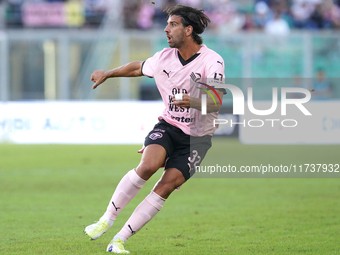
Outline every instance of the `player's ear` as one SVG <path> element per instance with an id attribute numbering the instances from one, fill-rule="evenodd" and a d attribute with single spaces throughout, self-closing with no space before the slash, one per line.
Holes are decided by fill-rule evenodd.
<path id="1" fill-rule="evenodd" d="M 190 25 L 185 28 L 185 32 L 186 36 L 190 36 L 191 35 L 193 31 L 193 27 Z"/>

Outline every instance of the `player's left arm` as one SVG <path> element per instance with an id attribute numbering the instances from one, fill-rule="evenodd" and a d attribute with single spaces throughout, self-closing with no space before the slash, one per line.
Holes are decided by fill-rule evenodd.
<path id="1" fill-rule="evenodd" d="M 217 58 L 212 58 L 210 62 L 207 64 L 206 71 L 208 79 L 207 80 L 207 84 L 212 87 L 218 84 L 224 84 L 224 68 L 223 59 L 219 56 L 215 57 Z M 202 102 L 201 98 L 195 98 L 191 97 L 184 93 L 181 100 L 176 100 L 174 95 L 173 98 L 173 103 L 171 103 L 180 107 L 191 108 L 201 111 Z M 216 98 L 215 93 L 212 93 L 214 98 L 207 96 L 207 113 L 218 112 L 221 107 L 220 100 L 226 92 L 225 89 L 220 90 L 215 88 L 214 92 L 216 91 L 219 98 Z"/>
<path id="2" fill-rule="evenodd" d="M 180 107 L 189 108 L 193 108 L 198 110 L 201 111 L 202 100 L 199 98 L 195 98 L 191 97 L 186 94 L 184 94 L 183 93 L 182 100 L 176 100 L 174 95 L 173 97 L 173 105 L 176 105 Z M 216 112 L 218 112 L 220 110 L 221 106 L 219 99 L 214 101 L 211 97 L 208 97 L 207 100 L 207 113 Z M 224 91 L 216 90 L 220 98 L 222 98 L 224 93 L 222 92 Z M 216 101 L 216 105 L 215 103 Z"/>

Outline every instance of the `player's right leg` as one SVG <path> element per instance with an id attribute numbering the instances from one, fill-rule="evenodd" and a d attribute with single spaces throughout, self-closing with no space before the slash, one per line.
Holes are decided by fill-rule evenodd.
<path id="1" fill-rule="evenodd" d="M 131 216 L 120 231 L 112 240 L 109 244 L 107 248 L 108 253 L 109 252 L 122 254 L 121 253 L 127 254 L 130 251 L 125 250 L 124 245 L 129 238 L 136 233 L 155 216 L 162 209 L 163 205 L 168 197 L 175 189 L 183 184 L 186 180 L 182 173 L 178 169 L 172 168 L 164 171 L 164 173 L 159 181 L 151 192 L 137 207 Z"/>
<path id="2" fill-rule="evenodd" d="M 89 237 L 93 240 L 97 239 L 109 229 L 112 225 L 116 217 L 120 212 L 131 200 L 139 191 L 150 177 L 164 164 L 166 156 L 166 152 L 164 148 L 160 145 L 156 144 L 149 144 L 145 149 L 140 163 L 137 168 L 130 171 L 122 178 L 117 187 L 109 203 L 106 211 L 99 221 L 86 227 L 84 231 Z"/>

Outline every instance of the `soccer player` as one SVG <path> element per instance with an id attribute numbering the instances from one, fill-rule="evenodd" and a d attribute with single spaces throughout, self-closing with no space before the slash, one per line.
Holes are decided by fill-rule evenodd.
<path id="1" fill-rule="evenodd" d="M 219 83 L 224 83 L 224 67 L 223 60 L 219 55 L 202 44 L 202 39 L 199 35 L 204 31 L 210 21 L 203 11 L 187 6 L 177 5 L 165 10 L 168 14 L 167 25 L 164 30 L 168 39 L 169 46 L 143 62 L 138 61 L 129 63 L 109 71 L 99 70 L 93 72 L 91 79 L 94 83 L 93 90 L 107 79 L 113 77 L 134 77 L 143 75 L 154 78 L 163 100 L 165 108 L 153 130 L 146 136 L 142 157 L 139 165 L 127 173 L 118 184 L 104 214 L 97 223 L 87 226 L 84 232 L 93 240 L 98 238 L 110 228 L 120 212 L 138 192 L 149 178 L 160 168 L 164 165 L 164 173 L 151 192 L 137 207 L 123 227 L 114 237 L 107 247 L 107 252 L 120 253 L 129 253 L 124 247 L 124 243 L 139 230 L 159 212 L 166 200 L 173 191 L 187 181 L 195 173 L 195 168 L 200 164 L 211 145 L 211 138 L 216 128 L 213 124 L 213 120 L 217 118 L 218 112 L 221 106 L 220 99 L 226 90 L 216 90 L 212 87 Z M 207 92 L 215 98 L 206 96 L 206 109 L 201 108 L 202 95 Z"/>

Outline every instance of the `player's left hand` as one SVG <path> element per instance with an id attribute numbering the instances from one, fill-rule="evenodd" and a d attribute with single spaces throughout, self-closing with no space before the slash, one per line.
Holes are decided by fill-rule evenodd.
<path id="1" fill-rule="evenodd" d="M 172 97 L 173 101 L 171 104 L 174 105 L 181 107 L 188 108 L 190 108 L 190 96 L 186 94 L 183 94 L 182 99 L 183 100 L 176 100 L 175 96 Z"/>

